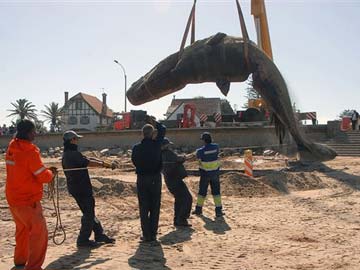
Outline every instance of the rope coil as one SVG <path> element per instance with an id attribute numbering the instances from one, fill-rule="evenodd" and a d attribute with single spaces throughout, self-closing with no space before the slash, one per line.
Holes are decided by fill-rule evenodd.
<path id="1" fill-rule="evenodd" d="M 54 244 L 59 245 L 61 245 L 66 239 L 66 233 L 63 225 L 62 224 L 60 211 L 59 202 L 59 197 L 60 199 L 59 192 L 59 181 L 58 172 L 55 172 L 52 180 L 48 185 L 49 199 L 51 199 L 53 203 L 54 208 L 56 217 L 56 221 L 55 228 L 52 235 Z M 56 239 L 57 239 L 57 232 L 61 232 L 63 236 L 62 240 L 58 242 Z"/>

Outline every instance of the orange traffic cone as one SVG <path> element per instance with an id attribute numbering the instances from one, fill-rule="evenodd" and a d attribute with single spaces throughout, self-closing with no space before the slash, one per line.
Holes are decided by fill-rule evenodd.
<path id="1" fill-rule="evenodd" d="M 252 150 L 245 150 L 244 155 L 245 174 L 251 177 L 253 176 L 253 165 Z"/>

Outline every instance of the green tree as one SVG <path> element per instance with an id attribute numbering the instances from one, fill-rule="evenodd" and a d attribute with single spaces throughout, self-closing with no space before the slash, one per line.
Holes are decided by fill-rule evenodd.
<path id="1" fill-rule="evenodd" d="M 233 115 L 234 113 L 234 111 L 230 104 L 226 99 L 222 99 L 220 104 L 221 108 L 221 113 L 224 114 Z"/>
<path id="2" fill-rule="evenodd" d="M 45 121 L 50 123 L 50 132 L 60 131 L 62 122 L 61 120 L 61 116 L 63 111 L 63 108 L 58 106 L 60 105 L 59 104 L 54 102 L 52 102 L 48 105 L 45 105 L 45 110 L 42 110 L 42 116 L 44 116 L 46 120 Z"/>
<path id="3" fill-rule="evenodd" d="M 353 111 L 354 110 L 347 109 L 343 110 L 338 116 L 341 120 L 344 116 L 351 116 Z"/>
<path id="4" fill-rule="evenodd" d="M 22 120 L 27 119 L 32 120 L 36 120 L 37 118 L 35 106 L 31 102 L 26 99 L 20 99 L 16 100 L 16 102 L 10 104 L 15 107 L 14 108 L 14 109 L 7 110 L 11 112 L 7 117 L 17 116 L 18 119 Z"/>
<path id="5" fill-rule="evenodd" d="M 250 76 L 247 81 L 246 84 L 247 84 L 247 88 L 245 89 L 246 93 L 245 97 L 246 99 L 246 103 L 244 103 L 243 108 L 248 108 L 248 100 L 251 99 L 257 99 L 261 98 L 260 94 L 253 88 L 253 81 L 251 76 Z"/>

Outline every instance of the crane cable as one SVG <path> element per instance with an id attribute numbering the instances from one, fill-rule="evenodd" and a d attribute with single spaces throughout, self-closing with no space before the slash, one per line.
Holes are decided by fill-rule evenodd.
<path id="1" fill-rule="evenodd" d="M 249 67 L 248 50 L 249 36 L 247 31 L 245 22 L 240 4 L 238 0 L 236 0 L 236 3 L 238 14 L 239 17 L 241 30 L 244 42 L 244 57 L 246 66 Z"/>

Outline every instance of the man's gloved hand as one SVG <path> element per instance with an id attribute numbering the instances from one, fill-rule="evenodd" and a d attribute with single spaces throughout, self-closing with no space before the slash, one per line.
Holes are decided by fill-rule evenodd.
<path id="1" fill-rule="evenodd" d="M 154 126 L 156 125 L 156 118 L 154 116 L 146 115 L 145 116 L 145 122 Z"/>

